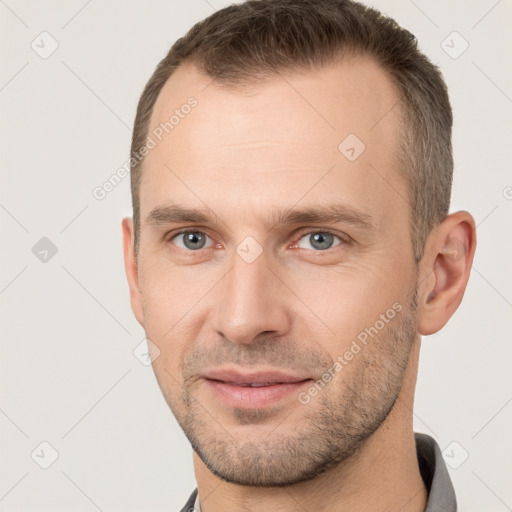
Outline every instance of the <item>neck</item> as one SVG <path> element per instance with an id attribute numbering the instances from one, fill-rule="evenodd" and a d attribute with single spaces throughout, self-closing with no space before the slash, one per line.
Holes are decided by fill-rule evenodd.
<path id="1" fill-rule="evenodd" d="M 349 510 L 353 512 L 384 512 L 400 510 L 400 512 L 424 512 L 427 500 L 427 492 L 419 471 L 413 430 L 412 415 L 420 342 L 418 337 L 411 351 L 401 391 L 390 414 L 376 432 L 366 440 L 360 450 L 345 462 L 309 481 L 285 487 L 266 488 L 242 486 L 225 482 L 212 473 L 194 451 L 193 457 L 195 473 L 202 512 L 223 512 L 227 510 L 244 510 L 272 512 L 292 512 L 298 509 L 322 512 L 340 512 Z"/>

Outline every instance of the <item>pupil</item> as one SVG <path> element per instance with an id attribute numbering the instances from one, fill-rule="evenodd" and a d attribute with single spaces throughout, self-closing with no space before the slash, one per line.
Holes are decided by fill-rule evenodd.
<path id="1" fill-rule="evenodd" d="M 205 241 L 203 236 L 199 233 L 189 233 L 185 234 L 185 245 L 189 248 L 195 249 L 200 248 L 204 245 Z"/>
<path id="2" fill-rule="evenodd" d="M 332 235 L 325 233 L 317 233 L 310 236 L 312 245 L 318 249 L 323 250 L 327 249 L 331 246 L 332 242 Z"/>

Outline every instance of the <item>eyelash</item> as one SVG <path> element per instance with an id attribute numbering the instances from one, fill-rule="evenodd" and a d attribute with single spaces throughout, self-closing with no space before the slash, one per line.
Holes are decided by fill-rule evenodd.
<path id="1" fill-rule="evenodd" d="M 327 234 L 332 235 L 340 240 L 340 244 L 337 245 L 328 249 L 322 250 L 312 251 L 319 253 L 324 253 L 337 248 L 344 245 L 348 245 L 351 241 L 350 237 L 348 235 L 342 236 L 328 229 L 324 229 L 320 230 L 313 230 L 300 232 L 297 240 L 294 244 L 295 247 L 305 235 L 318 234 L 316 233 Z M 207 233 L 198 229 L 185 228 L 173 233 L 167 238 L 167 242 L 172 242 L 172 240 L 180 235 L 187 233 L 198 233 L 203 234 L 211 238 Z M 197 253 L 201 251 L 201 249 L 197 250 L 198 251 L 187 250 L 186 253 Z M 183 248 L 177 248 L 181 250 Z"/>

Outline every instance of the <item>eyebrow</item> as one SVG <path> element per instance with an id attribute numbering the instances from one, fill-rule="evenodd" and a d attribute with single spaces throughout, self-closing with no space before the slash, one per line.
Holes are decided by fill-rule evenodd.
<path id="1" fill-rule="evenodd" d="M 289 209 L 275 208 L 270 216 L 269 228 L 273 228 L 277 225 L 292 225 L 312 223 L 333 223 L 344 222 L 366 230 L 375 229 L 370 215 L 348 205 L 338 204 L 326 204 L 328 205 L 294 208 Z M 210 209 L 194 209 L 186 208 L 176 204 L 162 207 L 156 207 L 146 216 L 146 224 L 156 226 L 166 224 L 179 223 L 206 224 L 210 223 L 215 224 L 218 217 Z"/>

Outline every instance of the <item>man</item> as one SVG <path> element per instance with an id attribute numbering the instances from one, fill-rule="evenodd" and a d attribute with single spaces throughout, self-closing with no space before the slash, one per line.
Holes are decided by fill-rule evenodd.
<path id="1" fill-rule="evenodd" d="M 198 24 L 174 45 L 148 82 L 139 103 L 132 141 L 132 177 L 133 218 L 123 218 L 124 256 L 133 312 L 146 332 L 155 374 L 166 401 L 191 444 L 197 487 L 182 511 L 444 511 L 456 511 L 455 495 L 437 443 L 429 435 L 413 433 L 412 413 L 421 337 L 443 328 L 462 300 L 475 250 L 475 222 L 467 211 L 448 214 L 453 166 L 451 148 L 451 111 L 446 88 L 439 71 L 419 51 L 412 35 L 376 11 L 346 0 L 259 0 L 224 8 Z"/>

